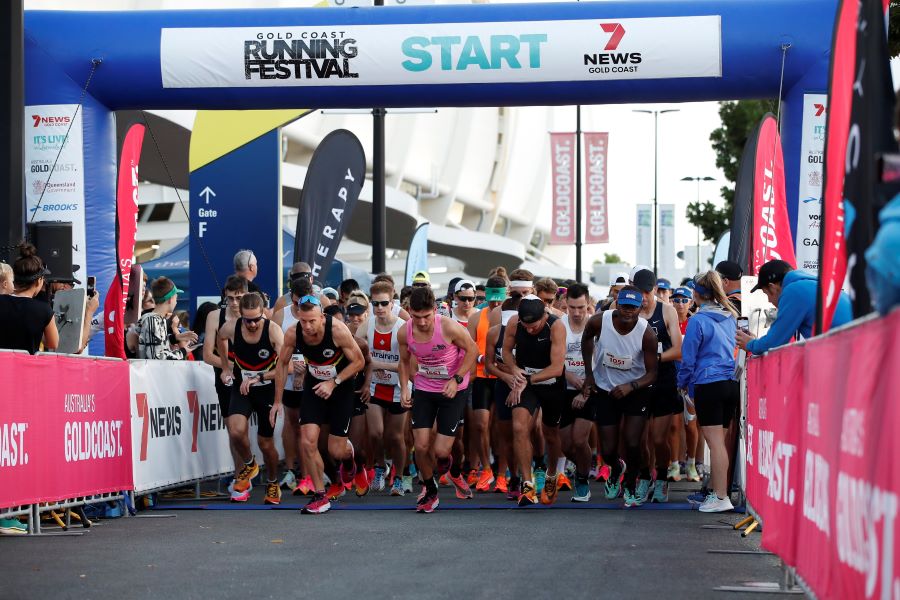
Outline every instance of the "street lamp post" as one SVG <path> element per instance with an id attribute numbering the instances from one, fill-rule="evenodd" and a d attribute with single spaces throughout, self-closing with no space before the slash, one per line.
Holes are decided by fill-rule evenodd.
<path id="1" fill-rule="evenodd" d="M 698 208 L 700 201 L 700 183 L 703 181 L 715 181 L 715 178 L 708 176 L 702 176 L 704 177 L 696 176 L 697 177 L 686 176 L 681 179 L 681 181 L 697 181 L 697 202 Z M 700 251 L 701 235 L 701 229 L 698 223 L 697 228 L 697 273 L 699 273 L 701 269 Z"/>
<path id="2" fill-rule="evenodd" d="M 642 110 L 636 109 L 632 112 L 651 114 L 654 116 L 654 185 L 653 208 L 653 272 L 658 274 L 658 232 L 659 228 L 658 213 L 658 115 L 673 112 L 679 112 L 679 109 L 649 110 Z"/>

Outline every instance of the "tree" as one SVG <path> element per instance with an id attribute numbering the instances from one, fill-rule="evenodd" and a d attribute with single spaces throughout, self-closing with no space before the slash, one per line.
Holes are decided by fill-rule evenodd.
<path id="1" fill-rule="evenodd" d="M 604 253 L 604 264 L 619 264 L 623 262 L 619 255 L 615 253 Z"/>
<path id="2" fill-rule="evenodd" d="M 889 17 L 888 47 L 891 58 L 896 58 L 900 53 L 900 0 L 890 0 Z"/>

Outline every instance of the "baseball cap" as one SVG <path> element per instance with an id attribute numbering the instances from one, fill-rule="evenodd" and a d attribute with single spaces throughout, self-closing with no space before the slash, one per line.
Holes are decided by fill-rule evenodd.
<path id="1" fill-rule="evenodd" d="M 622 272 L 618 272 L 611 277 L 610 282 L 610 287 L 629 284 L 628 283 L 629 276 L 628 273 Z"/>
<path id="2" fill-rule="evenodd" d="M 353 302 L 346 307 L 347 314 L 354 315 L 360 315 L 366 313 L 367 307 L 357 302 Z"/>
<path id="3" fill-rule="evenodd" d="M 672 296 L 675 297 L 679 297 L 679 296 L 691 299 L 693 295 L 691 289 L 687 287 L 677 287 L 673 292 Z"/>
<path id="4" fill-rule="evenodd" d="M 507 296 L 507 291 L 506 287 L 485 287 L 486 301 L 491 302 L 501 302 L 505 300 Z"/>
<path id="5" fill-rule="evenodd" d="M 333 300 L 338 300 L 339 296 L 338 292 L 332 287 L 327 287 L 322 290 L 322 294 Z"/>
<path id="6" fill-rule="evenodd" d="M 458 293 L 460 291 L 465 288 L 469 288 L 474 290 L 475 284 L 471 280 L 463 279 L 457 282 L 454 289 L 454 293 Z"/>
<path id="7" fill-rule="evenodd" d="M 740 280 L 743 275 L 743 271 L 740 265 L 732 261 L 725 260 L 718 263 L 715 268 L 716 272 L 723 278 L 736 281 L 736 280 Z"/>
<path id="8" fill-rule="evenodd" d="M 671 283 L 668 279 L 662 278 L 657 280 L 656 285 L 658 289 L 664 290 L 668 290 L 672 289 Z"/>
<path id="9" fill-rule="evenodd" d="M 426 271 L 417 271 L 414 275 L 412 281 L 412 285 L 419 284 L 430 284 L 430 274 Z"/>
<path id="10" fill-rule="evenodd" d="M 639 271 L 646 270 L 651 271 L 650 267 L 645 265 L 637 265 L 633 267 L 628 277 L 629 281 L 634 281 L 636 275 Z"/>
<path id="11" fill-rule="evenodd" d="M 758 283 L 752 288 L 751 293 L 766 285 L 773 283 L 778 283 L 782 281 L 787 273 L 793 270 L 790 264 L 785 261 L 776 259 L 765 263 L 760 269 L 758 275 Z"/>
<path id="12" fill-rule="evenodd" d="M 526 324 L 534 323 L 542 318 L 545 313 L 545 304 L 541 299 L 534 295 L 530 295 L 523 297 L 519 304 L 518 311 L 519 320 Z"/>
<path id="13" fill-rule="evenodd" d="M 643 305 L 643 298 L 641 294 L 632 290 L 623 290 L 619 292 L 616 300 L 618 305 L 629 305 L 639 307 Z"/>
<path id="14" fill-rule="evenodd" d="M 644 292 L 651 292 L 656 285 L 657 279 L 654 273 L 648 269 L 643 269 L 632 275 L 632 284 Z"/>

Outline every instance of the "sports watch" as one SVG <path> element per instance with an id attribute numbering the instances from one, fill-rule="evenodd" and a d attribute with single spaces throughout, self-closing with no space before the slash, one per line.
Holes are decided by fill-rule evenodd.
<path id="1" fill-rule="evenodd" d="M 459 374 L 454 374 L 453 378 L 457 384 L 458 385 L 462 384 L 464 380 L 464 377 Z"/>

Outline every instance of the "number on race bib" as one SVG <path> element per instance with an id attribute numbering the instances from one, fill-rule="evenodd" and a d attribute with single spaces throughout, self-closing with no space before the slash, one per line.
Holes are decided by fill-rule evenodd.
<path id="1" fill-rule="evenodd" d="M 420 364 L 418 370 L 419 374 L 430 379 L 449 379 L 450 375 L 447 366 L 443 365 L 439 365 L 429 366 Z"/>
<path id="2" fill-rule="evenodd" d="M 325 381 L 334 379 L 337 375 L 337 368 L 333 365 L 318 365 L 308 364 L 309 373 L 315 378 L 324 381 Z"/>
<path id="3" fill-rule="evenodd" d="M 603 365 L 609 368 L 626 371 L 632 369 L 632 357 L 629 356 L 623 357 L 616 356 L 608 352 L 605 352 L 603 358 Z"/>

